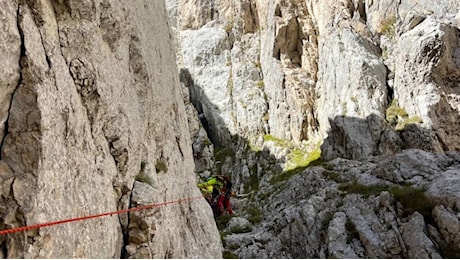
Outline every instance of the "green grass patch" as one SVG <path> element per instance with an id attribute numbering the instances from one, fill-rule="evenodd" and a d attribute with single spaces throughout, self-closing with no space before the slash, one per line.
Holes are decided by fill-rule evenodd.
<path id="1" fill-rule="evenodd" d="M 272 135 L 268 134 L 265 134 L 263 138 L 264 142 L 269 142 L 269 141 L 273 142 L 276 146 L 282 147 L 286 147 L 286 148 L 290 147 L 290 145 L 288 141 L 280 138 L 278 138 Z"/>
<path id="2" fill-rule="evenodd" d="M 298 174 L 304 171 L 307 167 L 320 164 L 324 161 L 321 160 L 321 152 L 318 146 L 318 149 L 308 153 L 298 148 L 294 148 L 291 152 L 287 157 L 287 160 L 285 168 L 282 172 L 275 175 L 268 181 L 273 184 L 286 181 L 293 176 Z"/>
<path id="3" fill-rule="evenodd" d="M 317 160 L 321 158 L 321 151 L 319 147 L 315 150 L 310 152 L 309 153 L 299 148 L 294 148 L 291 152 L 287 157 L 288 157 L 287 165 L 285 170 L 288 171 L 293 170 L 297 168 L 300 168 L 309 166 L 312 162 Z"/>
<path id="4" fill-rule="evenodd" d="M 386 113 L 386 120 L 391 123 L 396 123 L 398 120 L 398 118 L 407 118 L 408 116 L 408 114 L 403 108 L 399 107 L 398 102 L 396 99 L 393 99 L 389 107 L 387 108 Z"/>
<path id="5" fill-rule="evenodd" d="M 399 122 L 398 123 L 395 128 L 395 130 L 403 130 L 407 125 L 412 124 L 419 124 L 423 122 L 422 118 L 419 116 L 413 116 L 409 118 L 407 118 Z"/>
<path id="6" fill-rule="evenodd" d="M 355 181 L 355 182 L 350 183 L 342 184 L 338 187 L 339 189 L 340 190 L 349 193 L 360 194 L 364 196 L 364 197 L 368 197 L 372 195 L 376 195 L 382 193 L 380 192 L 388 190 L 388 185 L 364 185 L 359 183 Z"/>
<path id="7" fill-rule="evenodd" d="M 248 141 L 248 146 L 250 151 L 257 153 L 262 151 L 263 149 L 263 147 L 258 146 L 254 144 L 250 141 Z"/>
<path id="8" fill-rule="evenodd" d="M 386 111 L 386 119 L 389 123 L 390 125 L 394 126 L 395 130 L 399 131 L 404 129 L 407 125 L 412 124 L 421 123 L 423 122 L 421 117 L 416 115 L 411 117 L 409 117 L 409 115 L 405 109 L 400 107 L 399 107 L 398 103 L 396 99 L 394 99 L 389 106 Z"/>

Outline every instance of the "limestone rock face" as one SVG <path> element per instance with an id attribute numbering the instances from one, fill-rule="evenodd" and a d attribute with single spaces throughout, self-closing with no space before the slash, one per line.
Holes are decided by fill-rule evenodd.
<path id="1" fill-rule="evenodd" d="M 2 133 L 0 169 L 0 227 L 4 229 L 112 211 L 200 195 L 194 174 L 190 135 L 179 83 L 171 34 L 168 27 L 165 4 L 161 1 L 116 2 L 112 1 L 4 1 L 0 2 L 0 50 L 4 64 L 0 70 L 0 129 Z M 152 258 L 182 258 L 221 257 L 221 242 L 209 208 L 204 199 L 199 199 L 136 212 L 35 230 L 1 237 L 2 256 L 14 258 Z"/>
<path id="2" fill-rule="evenodd" d="M 178 28 L 179 64 L 189 75 L 188 87 L 193 91 L 192 101 L 207 121 L 206 130 L 214 142 L 229 144 L 231 136 L 237 135 L 253 142 L 260 136 L 267 134 L 296 143 L 303 143 L 309 148 L 331 136 L 322 149 L 327 151 L 327 158 L 343 157 L 356 159 L 370 156 L 394 154 L 408 147 L 434 151 L 458 151 L 459 89 L 459 31 L 458 1 L 451 0 L 441 1 L 434 6 L 430 1 L 374 1 L 348 0 L 328 2 L 322 1 L 288 0 L 263 1 L 253 0 L 185 1 L 167 0 Z M 336 122 L 338 117 L 346 118 L 341 122 Z M 338 126 L 341 133 L 335 131 Z"/>
<path id="3" fill-rule="evenodd" d="M 234 204 L 239 219 L 230 221 L 224 230 L 225 252 L 244 258 L 422 258 L 458 257 L 458 203 L 460 88 L 460 29 L 459 0 L 431 1 L 427 0 L 377 1 L 354 0 L 321 1 L 299 0 L 225 0 L 207 1 L 165 0 L 169 3 L 171 19 L 177 27 L 178 61 L 183 83 L 189 90 L 191 100 L 210 139 L 215 145 L 217 172 L 230 175 L 239 194 Z M 242 217 L 251 223 L 250 231 L 238 233 L 229 231 Z M 314 154 L 320 154 L 322 160 L 314 161 Z M 204 146 L 196 143 L 196 151 L 202 150 Z M 315 165 L 304 169 L 313 160 Z"/>

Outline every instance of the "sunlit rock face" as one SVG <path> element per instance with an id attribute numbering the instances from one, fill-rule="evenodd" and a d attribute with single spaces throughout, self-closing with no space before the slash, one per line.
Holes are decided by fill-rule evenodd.
<path id="1" fill-rule="evenodd" d="M 0 227 L 4 229 L 108 212 L 200 195 L 196 182 L 189 130 L 175 60 L 175 54 L 164 1 L 40 1 L 0 1 L 0 53 L 3 63 L 0 72 L 0 127 L 1 133 L 0 188 Z M 222 257 L 222 247 L 218 232 L 207 204 L 201 199 L 130 213 L 50 227 L 1 237 L 1 256 L 12 258 L 185 258 Z"/>

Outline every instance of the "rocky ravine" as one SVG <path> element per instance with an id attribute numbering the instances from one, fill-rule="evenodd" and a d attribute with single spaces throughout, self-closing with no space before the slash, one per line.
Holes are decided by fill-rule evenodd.
<path id="1" fill-rule="evenodd" d="M 234 200 L 239 217 L 220 224 L 227 256 L 270 258 L 361 257 L 381 258 L 400 257 L 458 257 L 460 178 L 459 160 L 460 140 L 460 4 L 455 0 L 427 1 L 402 0 L 394 1 L 341 0 L 327 1 L 293 0 L 244 0 L 240 1 L 224 0 L 207 1 L 166 0 L 172 24 L 176 31 L 181 81 L 187 89 L 189 115 L 195 114 L 202 125 L 190 118 L 194 129 L 191 133 L 197 172 L 203 177 L 215 172 L 231 175 L 241 196 Z"/>
<path id="2" fill-rule="evenodd" d="M 180 89 L 171 34 L 167 21 L 164 1 L 120 1 L 94 0 L 88 1 L 0 0 L 0 49 L 3 65 L 0 70 L 0 125 L 1 149 L 0 172 L 0 228 L 4 229 L 111 211 L 199 195 L 193 170 L 193 159 L 187 121 Z M 29 231 L 0 237 L 0 257 L 19 258 L 152 258 L 180 258 L 221 257 L 222 247 L 210 210 L 204 199 L 116 216 Z"/>

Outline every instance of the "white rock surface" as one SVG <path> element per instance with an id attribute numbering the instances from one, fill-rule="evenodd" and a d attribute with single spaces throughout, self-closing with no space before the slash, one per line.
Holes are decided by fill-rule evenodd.
<path id="1" fill-rule="evenodd" d="M 200 195 L 193 172 L 193 160 L 186 116 L 179 85 L 171 34 L 167 22 L 166 9 L 163 1 L 114 2 L 110 1 L 37 1 L 0 1 L 0 50 L 5 65 L 0 69 L 1 105 L 0 113 L 1 127 L 5 132 L 1 149 L 1 228 L 9 228 L 125 209 L 137 205 L 151 204 Z M 11 258 L 108 258 L 133 257 L 180 258 L 221 257 L 222 247 L 212 215 L 206 202 L 202 199 L 129 214 L 125 214 L 27 231 L 27 240 L 23 234 L 0 237 L 3 256 Z M 150 236 L 137 232 L 136 222 L 145 223 Z M 147 187 L 136 180 L 151 182 L 151 186 Z"/>

